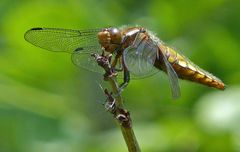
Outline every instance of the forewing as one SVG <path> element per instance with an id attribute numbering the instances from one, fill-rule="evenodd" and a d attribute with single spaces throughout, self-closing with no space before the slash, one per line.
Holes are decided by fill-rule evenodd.
<path id="1" fill-rule="evenodd" d="M 168 61 L 167 58 L 161 49 L 159 48 L 160 53 L 164 62 L 163 62 L 165 65 L 166 70 L 168 77 L 169 81 L 172 94 L 173 98 L 175 98 L 175 99 L 180 97 L 181 94 L 180 89 L 179 83 L 178 81 L 178 77 L 175 71 L 171 65 Z"/>
<path id="2" fill-rule="evenodd" d="M 87 51 L 87 47 L 90 46 L 100 47 L 100 46 L 97 39 L 97 33 L 98 33 L 100 29 L 79 30 L 62 29 L 58 28 L 34 28 L 29 30 L 25 33 L 24 37 L 27 41 L 36 46 L 50 51 L 61 51 L 65 52 L 72 53 L 78 48 L 82 48 L 80 49 L 83 50 Z"/>
<path id="3" fill-rule="evenodd" d="M 160 70 L 158 70 L 153 66 L 155 62 L 157 55 L 158 46 L 153 43 L 148 41 L 141 41 L 140 37 L 136 37 L 135 43 L 138 43 L 139 41 L 139 44 L 134 44 L 125 49 L 123 53 L 123 60 L 125 65 L 130 72 L 133 77 L 136 78 L 141 78 L 145 77 L 150 76 L 158 72 Z"/>

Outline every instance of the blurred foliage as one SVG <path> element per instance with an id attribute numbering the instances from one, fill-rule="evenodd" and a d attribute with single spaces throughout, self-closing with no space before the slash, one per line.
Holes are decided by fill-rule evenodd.
<path id="1" fill-rule="evenodd" d="M 190 1 L 177 0 L 171 1 L 163 0 L 135 1 L 124 0 L 120 1 L 102 0 L 40 0 L 0 0 L 0 118 L 0 152 L 77 152 L 82 151 L 101 152 L 121 152 L 127 150 L 119 129 L 110 115 L 106 112 L 101 104 L 104 100 L 102 93 L 97 83 L 101 82 L 102 76 L 76 67 L 71 62 L 69 54 L 49 52 L 33 46 L 26 42 L 23 37 L 25 31 L 33 27 L 56 27 L 78 29 L 112 26 L 133 25 L 141 25 L 153 31 L 166 43 L 176 48 L 196 64 L 220 77 L 227 85 L 226 91 L 221 91 L 185 81 L 180 81 L 182 96 L 178 101 L 172 101 L 166 75 L 161 73 L 149 78 L 138 80 L 133 80 L 123 94 L 127 108 L 130 109 L 133 118 L 134 128 L 141 147 L 144 152 L 173 151 L 204 151 L 208 152 L 219 151 L 240 151 L 240 104 L 239 100 L 240 82 L 239 52 L 240 48 L 240 1 L 222 0 L 208 0 Z"/>

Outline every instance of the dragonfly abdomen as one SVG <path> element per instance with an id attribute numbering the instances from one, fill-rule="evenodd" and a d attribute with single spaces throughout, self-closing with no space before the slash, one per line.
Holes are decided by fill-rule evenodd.
<path id="1" fill-rule="evenodd" d="M 166 57 L 167 57 L 168 62 L 171 64 L 177 74 L 179 78 L 195 82 L 211 87 L 217 88 L 218 89 L 223 90 L 225 89 L 225 85 L 221 80 L 204 70 L 199 67 L 190 61 L 190 60 L 183 56 L 178 53 L 171 48 L 166 46 L 162 46 L 159 48 L 162 49 L 161 47 L 163 47 L 166 49 L 163 49 Z M 160 68 L 164 70 L 164 67 Z"/>
<path id="2" fill-rule="evenodd" d="M 193 64 L 188 62 L 182 61 L 177 61 L 176 63 L 172 65 L 177 74 L 179 78 L 183 79 L 188 80 L 212 87 L 222 90 L 224 90 L 225 86 L 223 82 L 211 74 Z"/>

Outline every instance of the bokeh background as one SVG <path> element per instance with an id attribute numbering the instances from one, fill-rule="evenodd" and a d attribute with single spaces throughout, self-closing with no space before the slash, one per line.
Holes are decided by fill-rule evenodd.
<path id="1" fill-rule="evenodd" d="M 81 29 L 101 27 L 129 25 L 141 25 L 153 31 L 164 41 L 169 45 L 174 47 L 197 64 L 222 79 L 227 85 L 227 89 L 222 91 L 185 81 L 180 81 L 182 97 L 175 101 L 171 98 L 167 76 L 161 72 L 149 78 L 132 81 L 123 94 L 125 101 L 125 106 L 131 111 L 135 132 L 143 152 L 176 151 L 190 152 L 201 151 L 211 152 L 216 151 L 230 152 L 235 151 L 240 151 L 240 68 L 239 64 L 240 46 L 240 1 L 220 0 L 206 0 L 192 1 L 176 0 L 172 1 L 162 0 L 135 1 L 129 0 L 114 1 L 110 0 L 40 0 L 0 0 L 0 152 L 119 152 L 128 151 L 119 129 L 112 117 L 103 107 L 104 97 L 97 83 L 102 83 L 102 76 L 79 68 L 71 64 L 70 54 L 51 52 L 36 47 L 26 42 L 23 37 L 25 32 L 32 27 L 57 27 L 75 29 Z"/>

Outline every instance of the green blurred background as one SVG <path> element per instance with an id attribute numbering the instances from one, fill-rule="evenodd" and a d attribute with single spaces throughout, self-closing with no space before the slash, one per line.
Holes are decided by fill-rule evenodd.
<path id="1" fill-rule="evenodd" d="M 227 85 L 227 89 L 222 91 L 185 81 L 180 81 L 182 96 L 177 102 L 172 100 L 167 78 L 165 74 L 160 73 L 148 78 L 139 80 L 133 80 L 123 93 L 125 104 L 131 113 L 137 138 L 143 152 L 176 151 L 207 151 L 211 152 L 218 151 L 240 151 L 240 69 L 239 65 L 240 45 L 240 1 L 220 0 L 204 0 L 194 1 L 176 0 L 172 1 L 162 0 L 137 1 L 131 0 L 114 1 L 110 0 L 55 0 L 51 1 L 45 0 L 0 0 L 0 152 L 83 152 L 87 151 L 96 152 L 119 152 L 128 151 L 119 129 L 111 115 L 107 113 L 101 104 L 105 99 L 98 85 L 103 76 L 78 68 L 72 64 L 69 54 L 51 52 L 35 47 L 24 40 L 24 32 L 33 27 L 57 27 L 75 29 L 82 29 L 100 27 L 130 25 L 141 25 L 153 31 L 164 41 L 169 45 L 174 47 L 201 67 L 213 73 L 224 81 Z"/>

